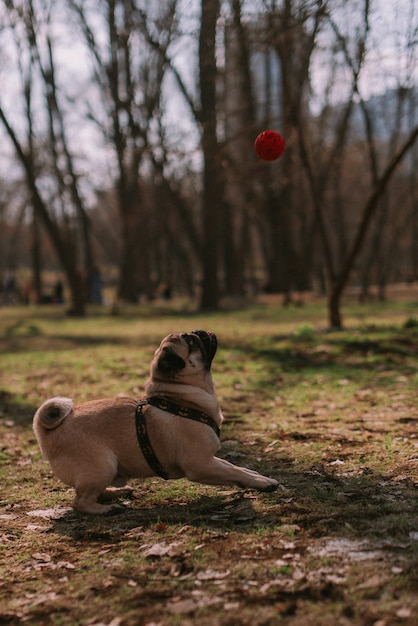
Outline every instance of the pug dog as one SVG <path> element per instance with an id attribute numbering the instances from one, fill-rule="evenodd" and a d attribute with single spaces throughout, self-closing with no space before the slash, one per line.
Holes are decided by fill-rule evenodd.
<path id="1" fill-rule="evenodd" d="M 49 462 L 56 477 L 76 490 L 72 507 L 80 513 L 97 514 L 111 514 L 124 508 L 113 500 L 131 494 L 132 490 L 127 484 L 128 478 L 145 478 L 158 475 L 166 479 L 186 478 L 203 484 L 233 486 L 269 492 L 277 489 L 279 482 L 249 469 L 243 468 L 215 456 L 220 447 L 219 432 L 223 416 L 217 400 L 210 367 L 217 349 L 217 339 L 214 333 L 200 330 L 190 332 L 174 333 L 165 337 L 156 351 L 150 367 L 150 375 L 145 384 L 145 397 L 141 399 L 126 397 L 102 399 L 76 404 L 69 398 L 55 397 L 44 402 L 34 414 L 33 429 L 43 455 Z"/>

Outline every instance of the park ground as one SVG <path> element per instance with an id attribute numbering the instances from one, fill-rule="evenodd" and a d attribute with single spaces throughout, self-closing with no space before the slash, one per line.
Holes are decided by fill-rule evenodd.
<path id="1" fill-rule="evenodd" d="M 276 298 L 265 299 L 240 310 L 201 315 L 176 302 L 118 311 L 117 317 L 102 309 L 92 309 L 84 320 L 71 319 L 60 306 L 0 308 L 0 624 L 118 626 L 268 626 L 417 626 L 418 618 L 418 295 L 412 289 L 390 294 L 387 302 L 358 305 L 355 300 L 344 302 L 344 331 L 326 330 L 325 302 L 314 297 L 301 306 L 283 308 Z M 121 514 L 109 517 L 83 516 L 71 510 L 72 491 L 55 479 L 40 453 L 30 425 L 33 413 L 42 401 L 53 395 L 67 395 L 78 401 L 119 394 L 141 395 L 154 350 L 166 333 L 199 327 L 210 329 L 218 334 L 219 350 L 213 365 L 213 375 L 225 417 L 220 456 L 277 478 L 280 484 L 277 493 L 268 494 L 153 479 L 133 482 L 134 492 Z"/>

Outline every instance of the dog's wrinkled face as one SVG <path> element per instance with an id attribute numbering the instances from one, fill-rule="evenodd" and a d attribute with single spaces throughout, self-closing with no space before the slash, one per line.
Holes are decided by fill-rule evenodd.
<path id="1" fill-rule="evenodd" d="M 189 333 L 180 333 L 172 334 L 164 339 L 155 354 L 155 358 L 153 362 L 161 373 L 167 376 L 173 377 L 185 369 L 184 373 L 200 372 L 203 370 L 209 371 L 217 349 L 217 339 L 215 334 L 209 331 L 199 330 L 194 330 Z"/>

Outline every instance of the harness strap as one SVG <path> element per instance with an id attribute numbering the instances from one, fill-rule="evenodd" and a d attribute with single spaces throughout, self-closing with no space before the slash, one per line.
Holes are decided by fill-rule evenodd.
<path id="1" fill-rule="evenodd" d="M 145 416 L 143 409 L 145 405 L 151 405 L 155 407 L 178 416 L 200 422 L 212 428 L 218 437 L 220 436 L 220 428 L 211 416 L 198 410 L 182 406 L 170 401 L 156 397 L 151 397 L 144 400 L 139 401 L 136 407 L 135 417 L 136 431 L 139 444 L 146 460 L 150 467 L 157 475 L 166 480 L 169 479 L 169 475 L 162 467 L 153 449 L 147 432 Z"/>
<path id="2" fill-rule="evenodd" d="M 157 475 L 166 480 L 170 477 L 169 476 L 162 467 L 151 445 L 147 431 L 145 417 L 143 410 L 144 405 L 149 404 L 147 400 L 144 400 L 139 402 L 136 408 L 135 418 L 137 438 L 142 451 L 147 462 L 150 467 Z"/>
<path id="3" fill-rule="evenodd" d="M 176 415 L 202 423 L 212 428 L 217 436 L 220 437 L 220 429 L 213 418 L 209 415 L 201 411 L 191 408 L 182 406 L 168 400 L 156 397 L 147 397 L 147 403 L 155 407 Z"/>

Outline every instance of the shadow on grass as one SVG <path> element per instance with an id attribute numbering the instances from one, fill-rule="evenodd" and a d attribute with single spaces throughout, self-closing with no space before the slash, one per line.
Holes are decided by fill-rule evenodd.
<path id="1" fill-rule="evenodd" d="M 259 364 L 258 373 L 251 373 L 251 387 L 264 393 L 269 391 L 274 394 L 280 374 L 299 374 L 297 379 L 287 379 L 286 386 L 298 385 L 300 375 L 325 374 L 335 378 L 352 377 L 359 380 L 364 372 L 387 371 L 408 374 L 415 374 L 418 354 L 418 330 L 414 328 L 385 328 L 357 331 L 355 338 L 352 334 L 328 333 L 321 335 L 322 344 L 315 341 L 302 342 L 289 336 L 265 338 L 261 345 L 254 344 L 251 337 L 246 340 L 222 340 L 219 351 L 222 361 L 214 364 L 214 374 L 220 376 L 226 371 L 233 372 L 236 363 L 242 364 L 255 362 Z M 83 335 L 53 335 L 43 336 L 31 326 L 27 334 L 21 334 L 22 324 L 19 320 L 0 342 L 0 351 L 14 353 L 72 350 L 101 346 L 125 346 L 130 350 L 140 349 L 150 351 L 150 361 L 154 350 L 161 338 L 143 334 L 134 338 L 108 335 L 89 336 Z M 13 417 L 28 413 L 28 407 L 15 406 L 12 400 L 7 405 Z M 233 362 L 229 361 L 230 352 L 234 353 Z M 0 409 L 3 400 L 0 394 Z"/>
<path id="2" fill-rule="evenodd" d="M 27 404 L 17 401 L 14 395 L 5 389 L 0 389 L 0 417 L 1 417 L 12 422 L 16 425 L 22 426 L 25 428 L 32 425 L 32 418 L 37 408 L 31 404 Z"/>
<path id="3" fill-rule="evenodd" d="M 377 364 L 392 366 L 396 364 L 402 365 L 405 358 L 416 357 L 418 353 L 418 331 L 414 329 L 385 328 L 374 331 L 372 339 L 367 330 L 359 332 L 359 337 L 337 333 L 321 336 L 322 344 L 318 345 L 317 341 L 302 342 L 289 336 L 274 336 L 265 340 L 262 345 L 255 345 L 250 336 L 247 341 L 235 341 L 220 339 L 220 350 L 232 351 L 250 361 L 256 360 L 265 364 L 267 371 L 299 372 L 314 369 L 321 371 L 327 368 L 366 369 L 375 368 Z M 100 346 L 126 346 L 130 348 L 156 348 L 164 337 L 145 333 L 133 337 L 108 334 L 99 335 L 71 334 L 60 333 L 43 335 L 41 330 L 34 324 L 27 324 L 19 319 L 16 323 L 6 329 L 3 338 L 0 337 L 0 349 L 2 353 L 15 353 L 71 350 Z M 267 347 L 270 340 L 272 347 Z"/>
<path id="4" fill-rule="evenodd" d="M 152 494 L 144 493 L 144 501 L 141 505 L 141 486 L 134 492 L 133 499 L 120 514 L 106 517 L 81 515 L 71 509 L 58 519 L 54 520 L 49 532 L 71 537 L 75 542 L 95 542 L 117 543 L 128 538 L 133 529 L 152 530 L 163 539 L 167 528 L 176 531 L 177 526 L 216 531 L 221 533 L 236 532 L 264 537 L 281 529 L 296 529 L 296 533 L 301 532 L 306 540 L 332 536 L 344 536 L 352 539 L 379 542 L 385 549 L 399 552 L 414 563 L 418 563 L 418 542 L 411 539 L 417 531 L 418 503 L 416 486 L 408 480 L 395 481 L 370 472 L 354 477 L 336 477 L 318 465 L 297 472 L 287 463 L 282 463 L 277 471 L 271 473 L 281 481 L 279 492 L 272 494 L 260 494 L 250 491 L 227 491 L 223 488 L 215 495 L 182 496 L 181 489 L 170 498 L 165 494 L 161 503 L 158 481 L 151 484 Z M 166 483 L 161 483 L 163 491 Z"/>
<path id="5" fill-rule="evenodd" d="M 42 329 L 34 324 L 28 324 L 22 320 L 13 324 L 5 329 L 3 337 L 0 337 L 0 353 L 8 354 L 31 352 L 43 352 L 73 350 L 101 346 L 125 346 L 130 349 L 133 347 L 155 349 L 165 336 L 158 333 L 144 332 L 135 336 L 131 335 L 123 336 L 111 333 L 101 334 L 91 334 L 58 332 L 43 334 Z M 190 331 L 198 325 L 195 319 L 195 324 L 191 324 L 186 328 L 172 328 L 173 332 Z"/>
<path id="6" fill-rule="evenodd" d="M 159 340 L 143 336 L 137 338 L 106 335 L 94 335 L 96 336 L 84 335 L 53 334 L 43 335 L 40 331 L 39 333 L 10 335 L 0 338 L 0 352 L 4 354 L 8 353 L 10 354 L 32 352 L 41 352 L 75 350 L 80 348 L 110 345 L 114 346 L 141 347 L 147 347 L 151 345 L 158 346 Z"/>
<path id="7" fill-rule="evenodd" d="M 296 374 L 295 378 L 287 377 L 286 386 L 295 386 L 299 384 L 301 376 L 306 376 L 308 381 L 310 376 L 328 376 L 333 379 L 348 378 L 354 380 L 362 380 L 364 375 L 388 372 L 397 376 L 401 374 L 414 376 L 416 372 L 416 364 L 418 356 L 418 334 L 415 329 L 398 329 L 374 330 L 373 337 L 369 337 L 367 331 L 354 339 L 352 335 L 339 333 L 325 334 L 311 342 L 292 341 L 291 336 L 271 339 L 271 348 L 266 340 L 260 345 L 250 343 L 236 345 L 226 342 L 221 345 L 221 350 L 234 350 L 240 355 L 239 359 L 235 358 L 235 362 L 239 361 L 259 364 L 257 377 L 251 376 L 251 387 L 268 392 L 277 387 L 280 374 Z M 229 362 L 222 363 L 222 369 L 229 368 Z"/>
<path id="8" fill-rule="evenodd" d="M 232 495 L 218 494 L 213 496 L 201 495 L 195 498 L 188 496 L 180 500 L 178 495 L 173 497 L 171 502 L 158 503 L 158 495 L 155 496 L 157 502 L 153 504 L 148 502 L 141 507 L 139 490 L 137 490 L 131 502 L 116 514 L 104 516 L 90 515 L 83 515 L 70 510 L 54 521 L 50 531 L 63 535 L 67 535 L 78 541 L 100 542 L 105 541 L 119 542 L 131 530 L 139 527 L 143 529 L 153 529 L 162 535 L 166 526 L 191 526 L 197 528 L 207 528 L 223 530 L 233 526 L 243 529 L 248 528 L 248 520 L 252 521 L 252 531 L 265 523 L 264 516 L 255 511 L 252 500 L 247 498 L 244 492 L 237 492 Z M 231 516 L 236 518 L 231 522 Z"/>

